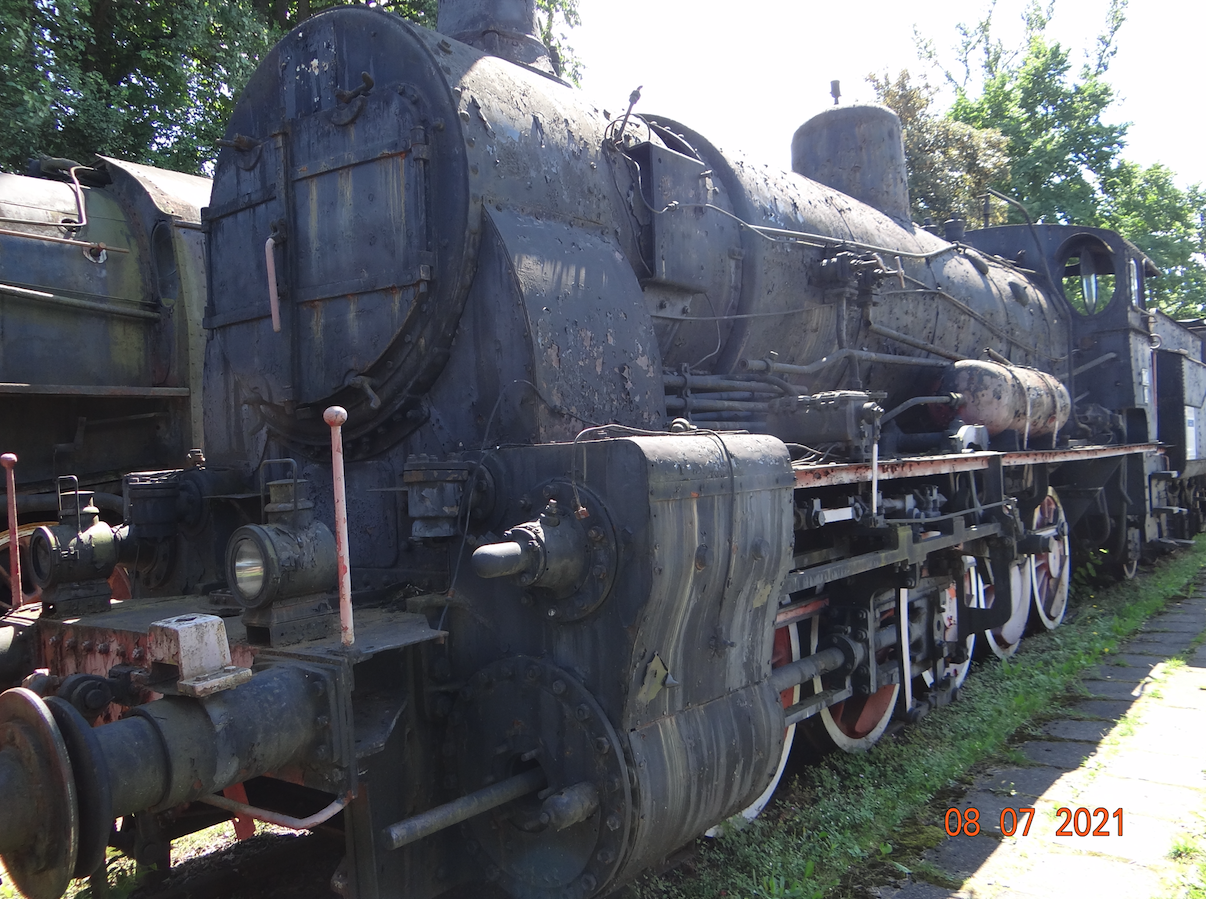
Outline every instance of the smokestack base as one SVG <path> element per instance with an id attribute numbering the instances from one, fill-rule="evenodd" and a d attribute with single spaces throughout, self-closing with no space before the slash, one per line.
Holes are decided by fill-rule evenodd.
<path id="1" fill-rule="evenodd" d="M 439 0 L 439 8 L 437 30 L 442 34 L 492 55 L 548 73 L 556 74 L 545 45 L 536 36 L 536 17 L 535 0 Z"/>

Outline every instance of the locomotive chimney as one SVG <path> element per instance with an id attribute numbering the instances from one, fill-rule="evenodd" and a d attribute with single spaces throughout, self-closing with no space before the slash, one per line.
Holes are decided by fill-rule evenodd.
<path id="1" fill-rule="evenodd" d="M 550 73 L 555 72 L 547 50 L 536 34 L 536 0 L 439 0 L 437 31 L 489 54 Z"/>
<path id="2" fill-rule="evenodd" d="M 870 105 L 833 106 L 809 120 L 796 131 L 792 143 L 792 170 L 797 173 L 840 191 L 881 211 L 903 223 L 910 223 L 911 217 L 901 123 L 897 115 L 885 107 Z"/>

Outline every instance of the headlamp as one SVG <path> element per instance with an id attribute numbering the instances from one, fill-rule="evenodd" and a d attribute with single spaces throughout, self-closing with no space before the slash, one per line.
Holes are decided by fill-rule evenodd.
<path id="1" fill-rule="evenodd" d="M 337 584 L 335 542 L 330 530 L 320 521 L 312 521 L 302 528 L 281 523 L 243 526 L 237 529 L 227 543 L 226 560 L 227 581 L 240 605 L 248 609 L 266 608 L 278 600 L 332 591 Z"/>

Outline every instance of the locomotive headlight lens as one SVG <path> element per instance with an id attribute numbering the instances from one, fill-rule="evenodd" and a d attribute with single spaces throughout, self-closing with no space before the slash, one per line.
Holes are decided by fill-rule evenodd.
<path id="1" fill-rule="evenodd" d="M 237 601 L 247 609 L 267 607 L 276 599 L 280 580 L 280 568 L 278 556 L 273 543 L 273 528 L 259 525 L 246 525 L 236 530 L 228 543 L 226 554 L 226 570 L 227 580 Z"/>
<path id="2" fill-rule="evenodd" d="M 233 533 L 227 545 L 226 556 L 226 579 L 237 602 L 246 609 L 266 609 L 277 601 L 312 595 L 316 597 L 330 592 L 337 585 L 335 541 L 329 529 L 322 522 L 313 521 L 300 527 L 282 522 L 272 522 L 262 525 L 244 525 Z"/>
<path id="3" fill-rule="evenodd" d="M 233 550 L 233 564 L 234 586 L 245 599 L 252 599 L 262 590 L 265 578 L 265 559 L 263 551 L 256 541 L 249 538 L 239 540 Z"/>

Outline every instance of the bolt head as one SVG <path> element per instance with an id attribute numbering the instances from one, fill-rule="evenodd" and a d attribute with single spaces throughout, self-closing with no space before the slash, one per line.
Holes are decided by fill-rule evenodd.
<path id="1" fill-rule="evenodd" d="M 614 832 L 620 828 L 622 824 L 622 822 L 618 814 L 612 813 L 606 819 L 605 824 L 609 830 Z"/>
<path id="2" fill-rule="evenodd" d="M 567 688 L 565 682 L 557 679 L 552 685 L 552 690 L 555 695 L 560 695 L 564 694 Z"/>

